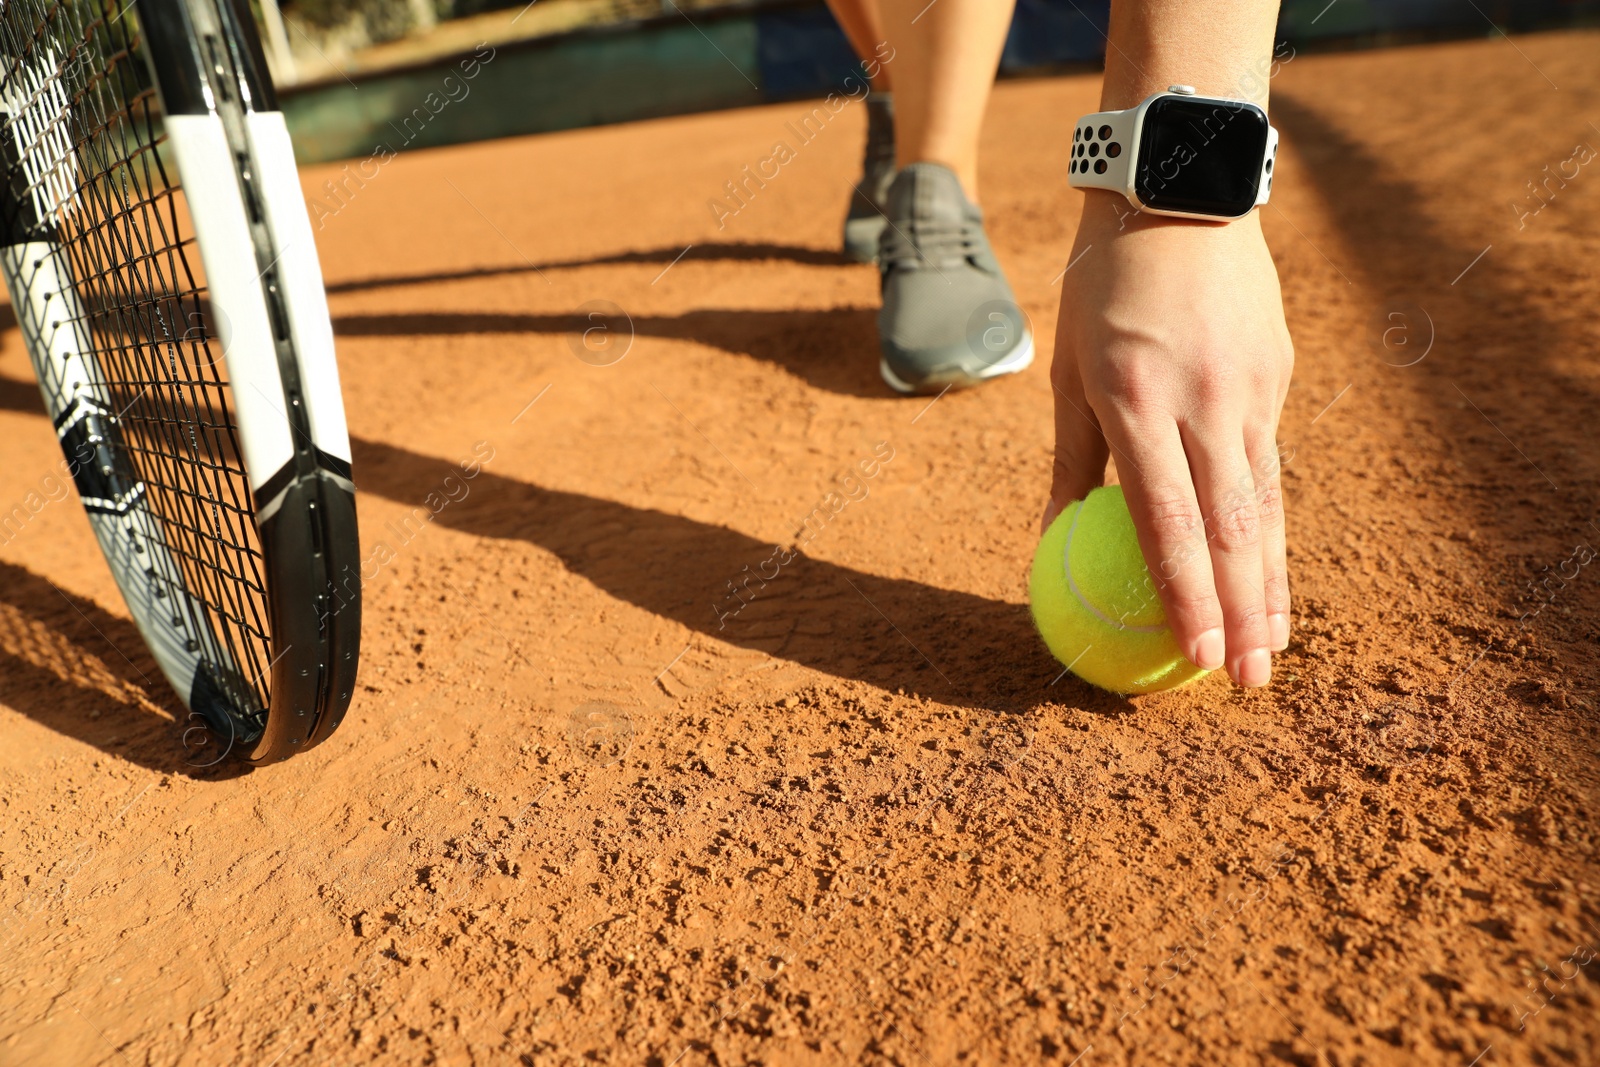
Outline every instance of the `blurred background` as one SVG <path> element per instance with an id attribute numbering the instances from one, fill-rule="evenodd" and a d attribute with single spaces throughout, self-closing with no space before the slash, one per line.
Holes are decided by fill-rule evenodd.
<path id="1" fill-rule="evenodd" d="M 364 0 L 252 0 L 302 163 L 367 156 L 385 146 L 398 150 L 817 96 L 839 89 L 858 66 L 823 0 Z M 1284 0 L 1278 36 L 1298 50 L 1365 47 L 1600 23 L 1600 0 Z M 1002 78 L 1096 66 L 1101 59 L 1109 0 L 1019 0 L 1001 65 Z M 476 53 L 479 61 L 465 79 L 461 61 Z"/>

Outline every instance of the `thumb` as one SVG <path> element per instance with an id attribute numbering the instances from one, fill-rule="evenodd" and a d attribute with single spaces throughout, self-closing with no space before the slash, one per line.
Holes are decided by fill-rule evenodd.
<path id="1" fill-rule="evenodd" d="M 1041 523 L 1042 532 L 1067 505 L 1086 496 L 1090 490 L 1103 484 L 1109 450 L 1095 413 L 1086 400 L 1078 364 L 1069 346 L 1058 344 L 1051 376 L 1054 400 L 1055 447 L 1050 494 Z"/>

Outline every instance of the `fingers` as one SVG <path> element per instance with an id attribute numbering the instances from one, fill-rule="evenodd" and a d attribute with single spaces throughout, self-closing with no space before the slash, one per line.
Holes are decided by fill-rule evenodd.
<path id="1" fill-rule="evenodd" d="M 1060 355 L 1052 371 L 1055 419 L 1055 447 L 1051 489 L 1041 526 L 1044 530 L 1067 505 L 1086 496 L 1090 490 L 1103 484 L 1108 452 L 1107 443 L 1092 409 L 1085 398 L 1077 361 Z"/>
<path id="2" fill-rule="evenodd" d="M 1271 639 L 1268 620 L 1262 519 L 1255 482 L 1243 440 L 1222 426 L 1210 433 L 1197 429 L 1184 431 L 1184 441 L 1194 475 L 1196 491 L 1209 536 L 1209 555 L 1226 633 L 1228 671 L 1239 685 L 1265 686 L 1271 675 Z"/>
<path id="3" fill-rule="evenodd" d="M 1287 647 L 1290 633 L 1290 599 L 1286 560 L 1286 533 L 1280 480 L 1281 460 L 1274 434 L 1264 433 L 1256 436 L 1247 446 L 1255 482 L 1257 506 L 1261 530 L 1265 606 L 1271 652 L 1281 652 Z"/>
<path id="4" fill-rule="evenodd" d="M 1144 554 L 1178 646 L 1193 663 L 1209 671 L 1225 665 L 1227 645 L 1223 610 L 1218 598 L 1211 559 L 1207 550 L 1206 529 L 1180 432 L 1174 421 L 1164 420 L 1137 424 L 1111 423 L 1106 430 L 1118 458 L 1124 492 Z"/>

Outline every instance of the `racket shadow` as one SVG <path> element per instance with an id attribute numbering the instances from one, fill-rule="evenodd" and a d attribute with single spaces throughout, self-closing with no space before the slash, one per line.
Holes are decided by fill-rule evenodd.
<path id="1" fill-rule="evenodd" d="M 173 694 L 132 621 L 111 614 L 92 600 L 65 592 L 48 579 L 14 563 L 0 563 L 0 702 L 54 731 L 150 769 L 212 780 L 246 773 L 249 769 L 232 761 L 202 768 L 214 756 L 183 748 L 187 710 Z"/>
<path id="2" fill-rule="evenodd" d="M 474 536 L 528 542 L 556 555 L 566 568 L 612 596 L 717 640 L 767 653 L 837 677 L 862 681 L 888 691 L 900 689 L 951 704 L 998 710 L 1021 710 L 1044 702 L 1046 686 L 1061 673 L 1036 636 L 1026 606 L 902 579 L 881 576 L 797 554 L 787 565 L 772 564 L 774 546 L 725 527 L 577 493 L 546 488 L 485 470 L 478 475 L 468 498 L 439 512 L 435 522 Z M 358 489 L 408 506 L 458 467 L 395 445 L 356 438 L 352 440 Z M 1093 705 L 1097 696 L 1065 685 L 1049 691 L 1051 700 Z M 508 625 L 542 626 L 536 598 L 526 618 L 502 620 Z"/>

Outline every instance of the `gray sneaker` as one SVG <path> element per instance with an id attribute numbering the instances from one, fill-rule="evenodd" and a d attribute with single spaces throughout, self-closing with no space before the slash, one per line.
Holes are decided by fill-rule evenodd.
<path id="1" fill-rule="evenodd" d="M 886 204 L 887 221 L 880 240 L 879 262 L 882 286 L 882 307 L 878 320 L 881 351 L 880 374 L 890 387 L 903 394 L 938 392 L 950 386 L 966 387 L 997 376 L 1019 372 L 1031 364 L 1035 348 L 1027 324 L 987 240 L 980 210 L 968 201 L 954 172 L 939 163 L 918 162 L 901 170 L 891 185 Z"/>
<path id="2" fill-rule="evenodd" d="M 854 188 L 844 225 L 843 249 L 847 256 L 860 262 L 874 262 L 878 254 L 880 235 L 884 227 L 884 212 L 888 190 L 895 174 L 895 152 L 892 96 L 887 92 L 867 96 L 868 129 L 862 176 Z"/>

